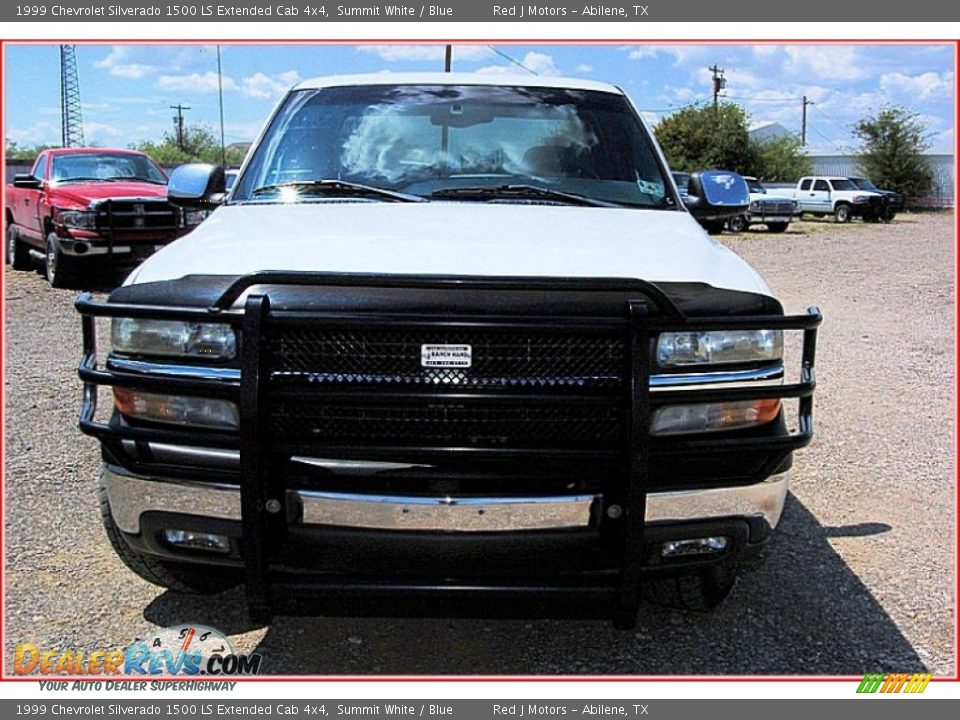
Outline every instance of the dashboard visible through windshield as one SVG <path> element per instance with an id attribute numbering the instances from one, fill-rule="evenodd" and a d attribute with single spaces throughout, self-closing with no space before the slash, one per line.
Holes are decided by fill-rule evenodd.
<path id="1" fill-rule="evenodd" d="M 643 126 L 623 95 L 606 92 L 557 88 L 484 86 L 408 85 L 366 85 L 295 91 L 288 96 L 274 118 L 232 194 L 231 202 L 302 202 L 349 194 L 347 183 L 432 199 L 516 202 L 570 202 L 578 196 L 598 204 L 634 207 L 673 207 L 660 161 Z"/>

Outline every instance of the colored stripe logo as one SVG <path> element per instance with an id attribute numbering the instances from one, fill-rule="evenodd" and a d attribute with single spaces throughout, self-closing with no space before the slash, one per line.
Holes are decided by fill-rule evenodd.
<path id="1" fill-rule="evenodd" d="M 916 673 L 912 674 L 906 673 L 866 673 L 857 690 L 856 693 L 883 693 L 888 694 L 901 693 L 916 694 L 923 693 L 932 678 L 932 674 Z"/>

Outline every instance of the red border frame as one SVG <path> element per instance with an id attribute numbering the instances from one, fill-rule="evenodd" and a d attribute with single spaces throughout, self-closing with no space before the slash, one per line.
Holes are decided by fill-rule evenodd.
<path id="1" fill-rule="evenodd" d="M 213 43 L 236 45 L 351 45 L 398 44 L 421 45 L 463 44 L 532 45 L 612 45 L 633 44 L 656 45 L 953 45 L 954 49 L 954 288 L 954 389 L 957 414 L 960 414 L 960 394 L 957 380 L 960 369 L 960 300 L 957 287 L 960 243 L 957 158 L 960 141 L 956 134 L 957 120 L 960 115 L 960 79 L 957 75 L 960 39 L 911 40 L 907 39 L 874 40 L 852 39 L 809 40 L 791 39 L 652 40 L 643 38 L 573 40 L 567 39 L 494 39 L 472 38 L 387 39 L 234 39 L 228 40 L 206 39 L 175 40 L 165 39 L 115 39 L 99 38 L 94 40 L 68 40 L 80 45 L 197 45 Z M 267 682 L 789 682 L 853 682 L 861 680 L 861 676 L 827 676 L 805 675 L 755 676 L 599 675 L 549 676 L 530 675 L 478 676 L 333 675 L 304 676 L 277 675 L 273 676 L 237 676 L 228 680 L 246 683 Z M 958 519 L 958 489 L 960 450 L 960 428 L 956 414 L 953 419 L 954 441 L 954 574 L 954 675 L 933 677 L 932 682 L 960 682 L 960 621 L 957 602 L 960 595 L 960 523 Z M 0 592 L 0 682 L 39 682 L 39 676 L 7 676 L 3 641 L 5 637 L 5 595 L 4 578 L 6 563 L 4 523 L 6 467 L 4 454 L 6 446 L 4 441 L 0 446 Z M 5 381 L 6 280 L 4 272 L 0 280 L 0 376 Z M 12 45 L 59 44 L 61 40 L 46 39 L 0 40 L 0 79 L 5 79 L 6 47 Z M 6 413 L 4 381 L 0 386 L 0 400 L 3 406 L 0 416 L 0 437 L 4 437 Z M 198 682 L 209 678 L 151 677 L 149 681 L 172 682 Z M 0 127 L 6 128 L 5 96 L 6 84 L 1 80 L 4 92 L 0 99 Z M 90 681 L 107 678 L 84 676 L 56 676 L 57 681 Z M 0 161 L 0 166 L 5 170 L 5 155 Z"/>

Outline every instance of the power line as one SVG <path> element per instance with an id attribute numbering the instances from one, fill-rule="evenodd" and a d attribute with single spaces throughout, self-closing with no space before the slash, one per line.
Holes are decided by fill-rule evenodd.
<path id="1" fill-rule="evenodd" d="M 487 47 L 500 56 L 517 66 L 536 76 L 540 74 L 500 50 L 499 50 L 493 45 L 488 45 Z"/>
<path id="2" fill-rule="evenodd" d="M 814 105 L 814 109 L 827 120 L 845 133 L 849 133 L 849 129 L 843 126 L 834 120 L 820 109 L 818 106 Z"/>
<path id="3" fill-rule="evenodd" d="M 794 102 L 803 98 L 799 97 L 769 98 L 754 98 L 739 96 L 722 95 L 721 99 L 731 99 L 752 102 L 774 102 L 783 103 Z"/>

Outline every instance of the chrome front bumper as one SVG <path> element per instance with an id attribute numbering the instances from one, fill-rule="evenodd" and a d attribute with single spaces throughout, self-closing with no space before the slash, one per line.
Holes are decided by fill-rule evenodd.
<path id="1" fill-rule="evenodd" d="M 367 495 L 296 490 L 288 490 L 288 506 L 298 508 L 297 517 L 300 524 L 352 528 L 454 532 L 536 530 L 587 527 L 601 496 L 458 498 Z M 117 467 L 105 466 L 103 479 L 113 516 L 120 530 L 131 535 L 140 533 L 140 518 L 144 513 L 160 511 L 237 521 L 241 519 L 239 486 L 213 483 L 152 478 L 132 474 Z M 761 519 L 772 529 L 778 524 L 789 486 L 789 472 L 754 485 L 700 490 L 650 493 L 647 497 L 646 518 L 647 523 L 665 523 L 738 517 Z"/>

